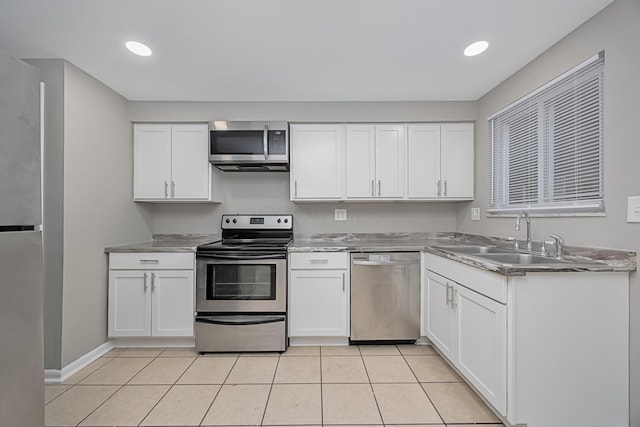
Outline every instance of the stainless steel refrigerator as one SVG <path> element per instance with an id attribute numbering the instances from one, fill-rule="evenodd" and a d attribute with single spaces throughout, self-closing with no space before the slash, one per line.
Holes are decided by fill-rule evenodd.
<path id="1" fill-rule="evenodd" d="M 40 87 L 38 70 L 24 62 L 11 58 L 0 51 L 0 426 L 42 427 L 44 423 L 43 310 L 43 279 L 40 118 Z"/>

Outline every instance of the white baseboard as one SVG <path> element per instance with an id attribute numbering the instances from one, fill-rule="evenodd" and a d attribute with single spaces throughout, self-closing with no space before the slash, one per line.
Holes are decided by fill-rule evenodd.
<path id="1" fill-rule="evenodd" d="M 49 369 L 45 369 L 45 383 L 56 383 L 63 382 L 74 374 L 114 348 L 113 343 L 108 341 L 82 356 L 61 369 L 62 370 Z"/>

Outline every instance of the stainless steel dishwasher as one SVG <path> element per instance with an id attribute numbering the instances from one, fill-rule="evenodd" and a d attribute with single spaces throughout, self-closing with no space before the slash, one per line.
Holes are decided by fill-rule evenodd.
<path id="1" fill-rule="evenodd" d="M 418 252 L 394 252 L 390 253 L 351 253 L 351 324 L 350 337 L 351 341 L 412 341 L 418 339 L 420 335 L 419 319 L 420 315 L 420 256 Z"/>

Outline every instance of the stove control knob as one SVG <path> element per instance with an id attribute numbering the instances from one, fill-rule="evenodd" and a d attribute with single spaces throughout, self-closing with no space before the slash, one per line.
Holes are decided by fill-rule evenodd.
<path id="1" fill-rule="evenodd" d="M 234 224 L 237 223 L 237 219 L 235 217 L 232 221 Z"/>
<path id="2" fill-rule="evenodd" d="M 277 223 L 281 223 L 282 221 L 281 217 L 280 219 L 279 217 L 277 220 Z"/>
<path id="3" fill-rule="evenodd" d="M 225 221 L 227 224 L 230 223 L 230 219 L 227 218 Z"/>
<path id="4" fill-rule="evenodd" d="M 284 220 L 285 223 L 288 223 L 288 219 L 286 217 Z"/>

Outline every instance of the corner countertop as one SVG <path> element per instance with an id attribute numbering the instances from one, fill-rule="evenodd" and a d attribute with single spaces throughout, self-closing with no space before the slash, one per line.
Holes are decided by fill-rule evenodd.
<path id="1" fill-rule="evenodd" d="M 198 246 L 204 244 L 220 240 L 220 236 L 216 234 L 209 235 L 197 234 L 159 234 L 153 236 L 151 241 L 142 242 L 108 247 L 104 248 L 106 253 L 122 253 L 131 252 L 135 253 L 154 252 L 195 252 Z"/>
<path id="2" fill-rule="evenodd" d="M 627 272 L 636 270 L 636 253 L 632 251 L 574 246 L 565 246 L 565 263 L 537 265 L 506 264 L 483 259 L 455 251 L 455 245 L 482 245 L 514 248 L 514 239 L 506 238 L 451 232 L 440 232 L 436 233 L 369 233 L 296 235 L 289 249 L 289 253 L 304 252 L 341 252 L 424 251 L 485 270 L 509 276 L 520 276 L 530 272 L 574 272 L 578 271 L 601 272 L 619 271 Z"/>

